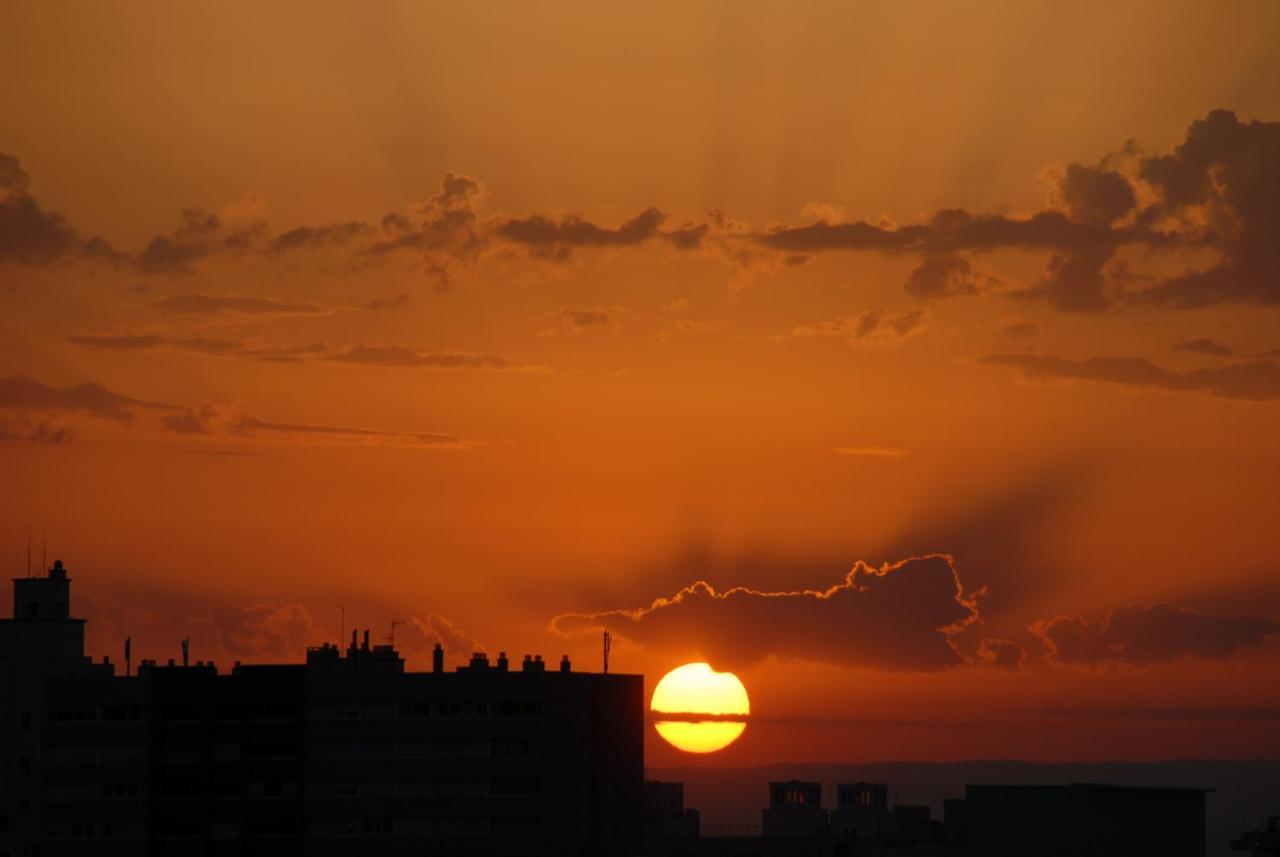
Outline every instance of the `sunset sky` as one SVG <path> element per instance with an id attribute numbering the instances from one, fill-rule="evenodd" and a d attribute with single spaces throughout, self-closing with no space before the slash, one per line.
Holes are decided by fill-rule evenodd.
<path id="1" fill-rule="evenodd" d="M 612 669 L 658 677 L 688 660 L 736 671 L 750 692 L 752 719 L 739 742 L 710 758 L 683 756 L 649 733 L 647 763 L 757 764 L 771 761 L 1004 758 L 1055 760 L 1276 756 L 1280 749 L 1280 6 L 1273 2 L 1008 3 L 31 4 L 0 9 L 0 554 L 12 577 L 25 575 L 27 548 L 67 562 L 94 656 L 178 657 L 180 638 L 216 662 L 301 660 L 305 646 L 364 627 L 395 640 L 417 669 L 438 640 L 455 662 L 479 647 L 600 667 L 600 630 L 614 633 Z"/>

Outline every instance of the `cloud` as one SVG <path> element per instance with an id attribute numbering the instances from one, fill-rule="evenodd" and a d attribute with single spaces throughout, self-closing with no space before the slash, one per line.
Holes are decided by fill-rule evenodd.
<path id="1" fill-rule="evenodd" d="M 971 292 L 970 283 L 950 279 L 965 273 L 956 253 L 1018 248 L 1049 251 L 1050 255 L 1044 277 L 1023 295 L 1045 299 L 1063 311 L 1098 312 L 1118 302 L 1190 308 L 1225 303 L 1280 304 L 1280 244 L 1274 240 L 1280 225 L 1280 122 L 1241 122 L 1232 111 L 1215 110 L 1190 125 L 1183 141 L 1169 154 L 1144 156 L 1133 146 L 1095 166 L 1072 163 L 1056 171 L 1048 208 L 1017 217 L 943 208 L 926 220 L 902 225 L 849 221 L 830 211 L 810 225 L 783 225 L 750 235 L 750 240 L 781 253 L 814 253 L 844 250 L 923 254 L 924 260 L 907 282 L 908 292 L 924 298 Z M 1136 245 L 1171 251 L 1210 249 L 1220 260 L 1203 270 L 1161 278 L 1151 287 L 1127 291 L 1106 271 L 1118 248 Z"/>
<path id="2" fill-rule="evenodd" d="M 1197 338 L 1177 341 L 1171 346 L 1172 350 L 1222 357 L 1231 357 L 1234 353 L 1232 348 L 1209 338 Z"/>
<path id="3" fill-rule="evenodd" d="M 1021 646 L 1009 640 L 988 638 L 982 640 L 978 653 L 978 663 L 998 669 L 1020 670 L 1025 660 L 1025 652 Z"/>
<path id="4" fill-rule="evenodd" d="M 195 337 L 170 337 L 157 334 L 113 334 L 109 335 L 75 335 L 67 337 L 68 342 L 79 346 L 112 351 L 136 351 L 165 348 L 219 357 L 229 357 L 281 363 L 323 360 L 349 364 L 395 368 L 420 368 L 446 370 L 506 370 L 524 372 L 547 372 L 544 367 L 515 365 L 505 357 L 458 351 L 437 351 L 402 345 L 363 344 L 344 347 L 331 346 L 321 342 L 284 345 L 236 340 Z"/>
<path id="5" fill-rule="evenodd" d="M 1125 176 L 1101 166 L 1092 167 L 1074 163 L 1066 166 L 1059 177 L 1054 194 L 1075 220 L 1106 226 L 1135 210 L 1137 199 L 1133 186 Z"/>
<path id="6" fill-rule="evenodd" d="M 214 296 L 196 293 L 166 297 L 150 303 L 150 307 L 164 315 L 210 315 L 233 314 L 256 315 L 317 315 L 329 313 L 326 308 L 312 304 L 281 301 L 276 299 L 256 296 Z"/>
<path id="7" fill-rule="evenodd" d="M 1210 614 L 1166 605 L 1117 607 L 1104 619 L 1092 620 L 1076 616 L 1055 618 L 1037 623 L 1031 630 L 1041 638 L 1052 659 L 1066 665 L 1094 666 L 1121 664 L 1136 666 L 1168 662 L 1187 657 L 1226 659 L 1248 647 L 1261 644 L 1280 635 L 1280 621 L 1270 617 Z"/>
<path id="8" fill-rule="evenodd" d="M 441 433 L 413 433 L 338 426 L 274 422 L 251 417 L 242 417 L 228 427 L 232 433 L 248 437 L 261 437 L 298 442 L 327 443 L 353 443 L 365 445 L 389 445 L 445 449 L 467 449 L 470 445 L 460 437 Z"/>
<path id="9" fill-rule="evenodd" d="M 1280 243 L 1274 239 L 1280 232 L 1280 122 L 1242 122 L 1230 110 L 1215 110 L 1191 124 L 1184 139 L 1171 154 L 1144 158 L 1139 165 L 1140 176 L 1161 194 L 1154 216 L 1198 221 L 1189 231 L 1220 252 L 1221 260 L 1208 269 L 1167 279 L 1134 296 L 1143 303 L 1178 307 L 1195 307 L 1223 303 L 1280 304 Z"/>
<path id="10" fill-rule="evenodd" d="M 332 355 L 328 358 L 338 362 L 373 366 L 411 368 L 452 369 L 486 369 L 497 370 L 514 368 L 508 359 L 498 356 L 465 352 L 449 352 L 427 351 L 407 346 L 393 345 L 357 345 Z"/>
<path id="11" fill-rule="evenodd" d="M 867 310 L 860 313 L 810 325 L 795 326 L 789 333 L 774 338 L 774 340 L 821 338 L 840 338 L 851 344 L 884 345 L 895 345 L 927 329 L 929 318 L 928 310 L 920 307 L 897 313 L 887 313 L 878 309 Z"/>
<path id="12" fill-rule="evenodd" d="M 0 377 L 0 409 L 25 412 L 50 412 L 73 413 L 124 423 L 131 422 L 139 409 L 152 409 L 169 410 L 174 406 L 146 402 L 115 393 L 96 383 L 86 383 L 60 388 L 44 384 L 25 376 Z"/>
<path id="13" fill-rule="evenodd" d="M 970 262 L 962 256 L 954 254 L 937 254 L 927 256 L 909 276 L 905 286 L 906 291 L 914 296 L 922 299 L 971 294 L 977 292 L 977 282 L 974 276 Z"/>
<path id="14" fill-rule="evenodd" d="M 558 330 L 577 332 L 593 328 L 607 328 L 615 326 L 630 313 L 630 308 L 623 306 L 575 306 L 563 307 L 555 311 L 544 314 L 543 318 L 551 324 L 550 328 L 542 332 L 546 336 L 554 335 Z"/>
<path id="15" fill-rule="evenodd" d="M 211 356 L 244 358 L 272 362 L 298 362 L 306 358 L 319 357 L 330 353 L 329 347 L 321 342 L 293 345 L 276 345 L 200 337 L 178 338 L 152 334 L 120 334 L 116 335 L 73 335 L 66 338 L 69 343 L 101 350 L 124 351 L 137 351 L 161 348 L 168 348 Z"/>
<path id="16" fill-rule="evenodd" d="M 1020 294 L 1024 296 L 1043 297 L 1056 308 L 1064 311 L 1097 312 L 1107 308 L 1111 301 L 1105 290 L 1103 271 L 1105 265 L 1111 260 L 1115 248 L 1107 245 L 1097 245 L 1062 253 L 1054 253 L 1049 260 L 1044 277 L 1035 289 Z"/>
<path id="17" fill-rule="evenodd" d="M 439 189 L 416 208 L 410 217 L 392 212 L 381 219 L 382 237 L 361 249 L 364 256 L 380 256 L 402 250 L 413 250 L 422 254 L 425 270 L 432 279 L 436 290 L 445 292 L 450 286 L 455 268 L 472 266 L 489 244 L 489 237 L 477 214 L 477 206 L 484 193 L 482 183 L 471 177 L 450 172 L 442 177 Z"/>
<path id="18" fill-rule="evenodd" d="M 650 648 L 684 655 L 696 653 L 717 665 L 746 666 L 771 657 L 898 671 L 934 671 L 964 662 L 949 638 L 980 618 L 974 594 L 966 593 L 948 555 L 933 554 L 874 568 L 859 561 L 842 581 L 824 590 L 760 591 L 739 586 L 720 592 L 701 580 L 666 598 L 658 598 L 645 608 L 559 615 L 552 622 L 552 629 L 565 635 L 606 629 Z"/>
<path id="19" fill-rule="evenodd" d="M 0 443 L 27 443 L 37 445 L 61 446 L 70 442 L 73 436 L 73 430 L 67 426 L 55 426 L 43 421 L 32 421 L 21 416 L 11 421 L 0 421 Z"/>
<path id="20" fill-rule="evenodd" d="M 229 221 L 227 217 L 207 212 L 197 207 L 182 210 L 179 226 L 169 233 L 153 237 L 133 261 L 134 267 L 144 274 L 183 274 L 192 272 L 194 264 L 210 256 L 221 253 L 240 253 L 248 251 L 267 233 L 266 224 L 259 220 L 239 224 Z"/>
<path id="21" fill-rule="evenodd" d="M 117 262 L 119 256 L 106 241 L 100 238 L 83 238 L 60 214 L 43 208 L 30 192 L 30 178 L 15 156 L 0 152 L 0 261 L 33 266 L 50 265 L 77 257 L 100 258 Z"/>
<path id="22" fill-rule="evenodd" d="M 307 646 L 321 635 L 307 609 L 299 604 L 279 605 L 258 605 L 245 607 L 221 605 L 211 607 L 209 611 L 212 622 L 218 632 L 221 645 L 232 656 L 250 659 L 260 659 L 270 657 L 297 660 Z"/>
<path id="23" fill-rule="evenodd" d="M 274 254 L 282 254 L 292 250 L 308 249 L 347 244 L 370 233 L 373 229 L 368 224 L 356 221 L 316 227 L 302 226 L 291 229 L 272 237 L 267 245 L 267 252 Z"/>
<path id="24" fill-rule="evenodd" d="M 26 439 L 32 442 L 61 444 L 70 438 L 70 428 L 37 424 L 38 415 L 76 414 L 152 430 L 184 435 L 213 435 L 293 443 L 379 445 L 457 450 L 470 449 L 475 443 L 450 434 L 387 431 L 379 429 L 268 421 L 235 413 L 207 404 L 195 407 L 139 400 L 113 392 L 99 384 L 89 383 L 58 388 L 21 376 L 0 378 L 0 411 L 10 412 L 14 418 L 0 425 L 0 441 Z M 143 413 L 148 419 L 138 420 Z"/>
<path id="25" fill-rule="evenodd" d="M 575 249 L 585 247 L 617 247 L 638 245 L 659 235 L 659 227 L 666 217 L 659 209 L 649 208 L 614 228 L 602 227 L 573 214 L 557 219 L 541 215 L 508 219 L 496 223 L 493 228 L 495 236 L 505 241 L 526 247 L 538 257 L 559 260 L 567 259 Z"/>
<path id="26" fill-rule="evenodd" d="M 1022 353 L 996 353 L 977 358 L 980 363 L 1019 369 L 1028 380 L 1079 380 L 1177 392 L 1202 392 L 1217 398 L 1256 401 L 1280 400 L 1280 364 L 1273 360 L 1256 360 L 1180 373 L 1163 368 L 1144 358 L 1102 357 L 1073 360 L 1050 355 Z"/>
<path id="27" fill-rule="evenodd" d="M 483 646 L 470 635 L 460 629 L 447 618 L 437 613 L 427 615 L 426 620 L 413 616 L 401 627 L 396 636 L 397 647 L 408 656 L 422 655 L 431 651 L 438 642 L 446 653 L 458 657 L 469 657 L 473 652 L 485 650 Z"/>

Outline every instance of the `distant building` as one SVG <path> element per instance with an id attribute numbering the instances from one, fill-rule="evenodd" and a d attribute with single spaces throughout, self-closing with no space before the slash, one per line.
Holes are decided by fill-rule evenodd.
<path id="1" fill-rule="evenodd" d="M 1168 857 L 1202 857 L 1205 853 L 1205 789 L 1139 787 L 1080 783 L 1066 785 L 968 785 L 964 803 L 962 853 L 976 857 L 1022 857 L 1031 853 L 1043 857 L 1130 857 L 1141 853 Z M 953 818 L 949 805 L 948 822 Z"/>
<path id="2" fill-rule="evenodd" d="M 643 831 L 644 853 L 648 857 L 673 857 L 692 854 L 700 835 L 700 822 L 698 810 L 684 807 L 684 783 L 647 780 L 643 786 Z"/>
<path id="3" fill-rule="evenodd" d="M 768 808 L 762 810 L 762 831 L 765 839 L 801 839 L 826 836 L 828 825 L 827 811 L 821 807 L 821 784 L 816 782 L 791 781 L 771 782 L 769 786 L 770 802 Z"/>
<path id="4" fill-rule="evenodd" d="M 893 815 L 888 804 L 888 787 L 884 784 L 858 782 L 837 785 L 837 806 L 831 817 L 832 836 L 839 842 L 883 843 L 893 835 Z"/>
<path id="5" fill-rule="evenodd" d="M 69 582 L 59 562 L 46 577 L 15 580 L 15 617 L 0 623 L 0 787 L 0 855 L 253 854 L 371 855 L 421 853 L 496 855 L 629 855 L 639 853 L 642 818 L 644 700 L 641 675 L 574 673 L 567 659 L 548 672 L 540 658 L 526 657 L 515 670 L 501 653 L 494 663 L 481 653 L 453 672 L 445 672 L 443 652 L 437 648 L 431 672 L 409 674 L 396 650 L 354 638 L 345 650 L 329 644 L 308 651 L 306 664 L 236 666 L 227 674 L 209 663 L 159 665 L 144 661 L 133 676 L 118 676 L 110 663 L 94 664 L 83 656 L 83 621 L 70 618 Z"/>
<path id="6" fill-rule="evenodd" d="M 1249 852 L 1252 857 L 1280 857 L 1280 816 L 1273 816 L 1267 819 L 1266 827 L 1244 833 L 1237 839 L 1230 841 L 1231 849 L 1235 851 Z"/>

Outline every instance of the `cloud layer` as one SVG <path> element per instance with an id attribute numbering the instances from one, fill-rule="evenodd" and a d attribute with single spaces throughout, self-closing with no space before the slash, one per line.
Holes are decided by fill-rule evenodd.
<path id="1" fill-rule="evenodd" d="M 1255 646 L 1280 636 L 1280 621 L 1269 617 L 1213 614 L 1165 605 L 1120 607 L 1101 620 L 1091 620 L 1081 617 L 1059 617 L 1039 623 L 1033 629 L 1042 639 L 1051 657 L 1062 664 L 1096 667 L 1109 664 L 1140 666 L 1191 657 L 1226 659 L 1251 646 Z"/>
<path id="2" fill-rule="evenodd" d="M 935 554 L 874 568 L 860 561 L 842 581 L 824 590 L 762 591 L 738 587 L 719 592 L 702 580 L 644 608 L 557 616 L 551 626 L 562 635 L 605 629 L 652 649 L 703 656 L 715 665 L 746 666 L 769 656 L 888 670 L 931 671 L 964 662 L 950 638 L 979 619 L 976 597 L 965 591 L 948 556 Z"/>

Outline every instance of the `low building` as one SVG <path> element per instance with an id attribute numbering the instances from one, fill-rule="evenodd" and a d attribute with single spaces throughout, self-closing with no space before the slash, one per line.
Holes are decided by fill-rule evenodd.
<path id="1" fill-rule="evenodd" d="M 700 820 L 698 810 L 684 807 L 684 783 L 647 780 L 643 787 L 643 832 L 644 852 L 647 857 L 674 857 L 691 854 L 700 837 Z"/>

